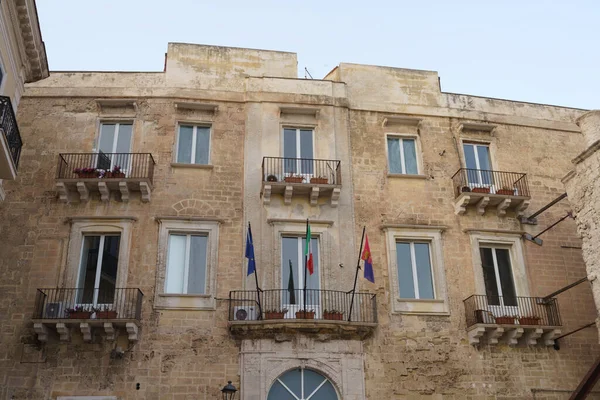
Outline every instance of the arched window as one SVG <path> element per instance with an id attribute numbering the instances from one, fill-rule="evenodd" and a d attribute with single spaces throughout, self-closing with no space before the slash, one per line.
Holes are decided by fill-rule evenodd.
<path id="1" fill-rule="evenodd" d="M 309 369 L 299 368 L 289 371 L 283 374 L 276 379 L 271 388 L 268 395 L 267 400 L 338 400 L 338 396 L 334 387 L 328 379 L 319 373 Z"/>

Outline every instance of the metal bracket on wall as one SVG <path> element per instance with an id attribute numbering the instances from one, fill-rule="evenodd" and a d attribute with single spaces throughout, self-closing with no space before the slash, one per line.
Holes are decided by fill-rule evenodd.
<path id="1" fill-rule="evenodd" d="M 523 236 L 524 239 L 531 241 L 536 244 L 540 246 L 542 246 L 543 242 L 544 241 L 538 237 L 540 236 L 569 217 L 573 217 L 572 213 L 568 212 L 567 214 L 556 222 L 552 224 L 541 232 L 534 236 L 526 232 Z"/>
<path id="2" fill-rule="evenodd" d="M 558 197 L 537 211 L 531 215 L 529 216 L 522 216 L 519 221 L 523 224 L 537 225 L 537 221 L 536 217 L 549 208 L 563 199 L 567 197 L 567 193 L 564 193 Z"/>

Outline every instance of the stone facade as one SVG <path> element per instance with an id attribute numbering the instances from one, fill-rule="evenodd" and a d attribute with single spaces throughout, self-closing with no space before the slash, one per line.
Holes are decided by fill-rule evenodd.
<path id="1" fill-rule="evenodd" d="M 586 275 L 574 221 L 567 220 L 543 236 L 543 247 L 521 240 L 522 233 L 536 234 L 571 209 L 566 199 L 539 217 L 537 226 L 520 224 L 516 216 L 542 207 L 563 192 L 561 178 L 570 170 L 570 161 L 586 147 L 575 122 L 585 111 L 581 110 L 443 93 L 436 73 L 342 63 L 323 80 L 296 79 L 297 55 L 290 53 L 170 43 L 164 73 L 52 73 L 48 79 L 28 85 L 17 117 L 26 143 L 18 180 L 6 183 L 8 198 L 1 206 L 0 281 L 0 399 L 55 399 L 64 396 L 113 396 L 124 399 L 213 399 L 229 379 L 240 389 L 241 400 L 265 399 L 274 380 L 286 371 L 309 367 L 329 379 L 341 399 L 567 399 L 600 351 L 596 330 L 584 330 L 560 340 L 560 351 L 552 348 L 553 335 L 542 339 L 541 329 L 513 327 L 494 341 L 491 333 L 475 344 L 468 334 L 464 298 L 485 292 L 477 243 L 495 243 L 510 248 L 518 296 L 542 297 Z M 255 289 L 254 276 L 247 276 L 244 249 L 246 225 L 252 225 L 259 281 L 263 289 L 284 289 L 281 237 L 303 235 L 307 217 L 318 240 L 320 288 L 348 292 L 352 287 L 362 228 L 366 225 L 375 271 L 375 284 L 358 277 L 360 290 L 376 294 L 377 310 L 375 330 L 360 338 L 322 332 L 317 324 L 249 338 L 230 330 L 229 291 Z M 120 286 L 142 290 L 141 318 L 131 326 L 93 326 L 92 321 L 62 326 L 35 318 L 37 289 L 70 286 L 80 263 L 76 241 L 86 233 L 119 232 L 122 238 L 117 277 Z M 120 188 L 64 177 L 59 174 L 59 153 L 91 153 L 98 149 L 100 123 L 133 122 L 131 153 L 151 153 L 155 163 L 149 198 L 133 189 L 125 198 Z M 463 142 L 488 143 L 494 170 L 528 173 L 529 189 L 528 208 L 515 208 L 505 201 L 479 214 L 480 203 L 467 205 L 463 213 L 457 213 L 453 174 L 464 165 Z M 207 295 L 172 296 L 164 293 L 168 232 L 195 232 L 209 232 Z M 283 131 L 286 127 L 313 131 L 312 158 L 339 162 L 335 182 L 290 184 L 282 181 L 284 173 L 272 171 L 276 182 L 266 181 L 263 158 L 284 155 Z M 398 296 L 394 243 L 400 237 L 432 243 L 436 298 L 415 302 Z M 586 283 L 558 296 L 563 334 L 595 319 L 597 311 Z M 210 161 L 203 165 L 182 165 L 176 158 L 179 125 L 210 126 Z M 413 176 L 389 173 L 386 137 L 410 137 L 416 141 L 418 173 Z"/>

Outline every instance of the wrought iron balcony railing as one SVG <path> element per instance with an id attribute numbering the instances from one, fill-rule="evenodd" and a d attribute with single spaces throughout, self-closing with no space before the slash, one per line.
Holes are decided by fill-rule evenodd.
<path id="1" fill-rule="evenodd" d="M 466 316 L 467 328 L 478 323 L 485 324 L 510 325 L 529 325 L 552 326 L 561 326 L 561 321 L 558 303 L 556 298 L 545 299 L 537 297 L 519 297 L 499 296 L 473 295 L 464 300 Z"/>
<path id="2" fill-rule="evenodd" d="M 316 184 L 341 185 L 341 179 L 340 160 L 334 160 L 309 159 L 297 158 L 269 157 L 263 157 L 262 168 L 262 180 L 265 182 L 280 182 L 293 183 Z"/>
<path id="3" fill-rule="evenodd" d="M 155 161 L 150 153 L 64 153 L 59 155 L 57 174 L 57 179 L 125 179 L 148 180 L 152 183 L 155 165 Z"/>
<path id="4" fill-rule="evenodd" d="M 117 288 L 111 290 L 72 288 L 37 289 L 35 308 L 33 319 L 106 319 L 111 320 L 128 319 L 140 320 L 143 294 L 139 288 Z"/>
<path id="5" fill-rule="evenodd" d="M 530 195 L 526 174 L 522 173 L 494 171 L 492 170 L 484 170 L 461 168 L 452 176 L 456 198 L 463 192 L 484 193 L 503 195 L 529 197 Z"/>
<path id="6" fill-rule="evenodd" d="M 356 292 L 352 303 L 352 293 L 330 290 L 306 289 L 306 297 L 303 289 L 296 289 L 292 291 L 285 289 L 271 289 L 258 292 L 245 290 L 230 291 L 229 302 L 229 321 L 276 320 L 332 320 L 369 323 L 377 323 L 376 294 Z"/>
<path id="7" fill-rule="evenodd" d="M 0 130 L 2 130 L 7 141 L 10 153 L 16 169 L 19 162 L 22 145 L 22 141 L 14 112 L 12 106 L 10 98 L 5 96 L 0 96 Z"/>

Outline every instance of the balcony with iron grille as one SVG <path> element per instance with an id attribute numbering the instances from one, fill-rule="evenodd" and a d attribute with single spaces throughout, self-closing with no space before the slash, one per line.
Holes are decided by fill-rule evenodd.
<path id="1" fill-rule="evenodd" d="M 22 141 L 14 112 L 10 98 L 5 96 L 0 96 L 0 179 L 13 180 L 16 178 L 19 161 L 22 145 Z"/>
<path id="2" fill-rule="evenodd" d="M 272 157 L 264 157 L 262 164 L 262 186 L 261 193 L 264 204 L 270 204 L 273 194 L 283 194 L 284 204 L 290 204 L 293 196 L 309 198 L 311 205 L 318 205 L 318 198 L 328 198 L 332 207 L 337 207 L 342 183 L 341 177 L 340 160 L 334 160 Z"/>
<path id="3" fill-rule="evenodd" d="M 468 206 L 473 206 L 479 215 L 483 215 L 488 209 L 495 209 L 498 216 L 505 216 L 508 211 L 514 211 L 517 217 L 521 216 L 530 203 L 530 193 L 526 174 L 521 173 L 461 168 L 452 177 L 455 194 L 455 213 L 459 215 L 466 214 Z"/>
<path id="4" fill-rule="evenodd" d="M 376 294 L 356 292 L 353 298 L 352 292 L 312 289 L 297 289 L 293 290 L 283 289 L 257 290 L 240 290 L 230 292 L 228 314 L 229 328 L 233 335 L 242 338 L 250 338 L 273 337 L 290 333 L 320 334 L 339 339 L 363 339 L 371 335 L 377 326 Z"/>
<path id="5" fill-rule="evenodd" d="M 554 339 L 560 335 L 561 320 L 557 298 L 522 297 L 508 296 L 474 295 L 464 300 L 466 319 L 467 332 L 470 344 L 475 346 L 483 344 L 496 345 L 503 343 L 512 346 L 533 346 L 537 345 L 548 346 L 554 346 Z"/>
<path id="6" fill-rule="evenodd" d="M 141 202 L 150 202 L 155 164 L 151 153 L 100 153 L 68 153 L 59 155 L 56 179 L 56 188 L 60 201 L 69 202 L 77 198 L 82 202 L 88 201 L 92 192 L 99 192 L 101 201 L 109 201 L 111 197 L 127 203 L 131 199 L 131 192 L 140 192 Z"/>
<path id="7" fill-rule="evenodd" d="M 138 288 L 94 289 L 68 288 L 37 289 L 33 319 L 34 329 L 40 342 L 47 342 L 50 336 L 58 336 L 59 340 L 66 342 L 70 341 L 73 332 L 79 331 L 84 341 L 91 342 L 95 329 L 106 335 L 106 340 L 115 340 L 117 331 L 120 329 L 127 334 L 129 341 L 136 342 L 140 325 L 143 294 Z"/>

